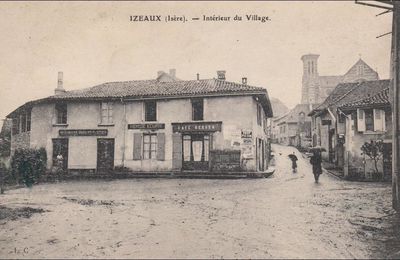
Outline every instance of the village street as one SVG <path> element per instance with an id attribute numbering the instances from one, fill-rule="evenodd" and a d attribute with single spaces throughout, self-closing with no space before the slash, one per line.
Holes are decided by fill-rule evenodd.
<path id="1" fill-rule="evenodd" d="M 342 181 L 326 173 L 321 176 L 319 184 L 314 183 L 309 163 L 299 154 L 298 173 L 292 173 L 287 155 L 296 149 L 290 147 L 273 146 L 276 156 L 276 170 L 273 176 L 263 179 L 215 180 L 201 179 L 137 179 L 106 181 L 86 181 L 36 185 L 30 190 L 25 188 L 8 191 L 0 197 L 0 205 L 11 208 L 27 206 L 34 208 L 42 208 L 46 212 L 14 220 L 0 220 L 0 258 L 78 258 L 82 257 L 119 258 L 342 258 L 395 257 L 400 248 L 398 235 L 400 230 L 394 212 L 391 208 L 391 183 L 368 183 Z"/>

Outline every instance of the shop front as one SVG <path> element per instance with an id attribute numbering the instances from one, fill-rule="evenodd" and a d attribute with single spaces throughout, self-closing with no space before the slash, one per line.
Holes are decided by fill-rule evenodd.
<path id="1" fill-rule="evenodd" d="M 213 141 L 214 133 L 221 131 L 222 122 L 190 122 L 188 123 L 172 123 L 173 133 L 181 135 L 178 137 L 183 145 L 181 150 L 182 154 L 181 158 L 176 158 L 176 160 L 181 160 L 181 164 L 182 170 L 205 171 L 209 171 L 210 167 L 210 152 L 213 148 Z"/>

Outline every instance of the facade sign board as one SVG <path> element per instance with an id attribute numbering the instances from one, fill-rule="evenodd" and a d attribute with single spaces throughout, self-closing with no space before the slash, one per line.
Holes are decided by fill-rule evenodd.
<path id="1" fill-rule="evenodd" d="M 128 129 L 143 129 L 150 130 L 161 129 L 165 129 L 165 124 L 163 123 L 145 123 L 143 124 L 128 124 Z"/>
<path id="2" fill-rule="evenodd" d="M 107 136 L 108 132 L 108 130 L 106 129 L 62 129 L 60 130 L 59 131 L 59 136 Z"/>
<path id="3" fill-rule="evenodd" d="M 172 123 L 173 131 L 174 132 L 212 132 L 221 131 L 222 122 L 190 122 L 188 123 Z"/>

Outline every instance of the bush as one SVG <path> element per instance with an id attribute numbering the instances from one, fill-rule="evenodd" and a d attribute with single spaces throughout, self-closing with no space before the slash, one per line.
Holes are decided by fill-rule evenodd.
<path id="1" fill-rule="evenodd" d="M 39 149 L 17 149 L 11 159 L 11 170 L 13 178 L 19 183 L 23 183 L 30 188 L 33 184 L 33 183 L 37 182 L 42 174 L 45 173 L 47 160 L 47 156 L 46 151 L 43 147 Z"/>

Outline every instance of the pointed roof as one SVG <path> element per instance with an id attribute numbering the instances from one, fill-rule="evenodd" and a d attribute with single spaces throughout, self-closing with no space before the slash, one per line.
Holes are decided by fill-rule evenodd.
<path id="1" fill-rule="evenodd" d="M 367 69 L 367 72 L 362 75 L 356 75 L 357 78 L 362 79 L 365 77 L 365 80 L 378 80 L 379 78 L 378 73 L 368 65 L 365 61 L 360 58 L 348 71 L 344 74 L 343 79 L 344 82 L 348 82 L 352 81 L 351 79 L 351 75 L 358 72 L 357 71 L 358 66 L 362 65 L 363 67 Z"/>

